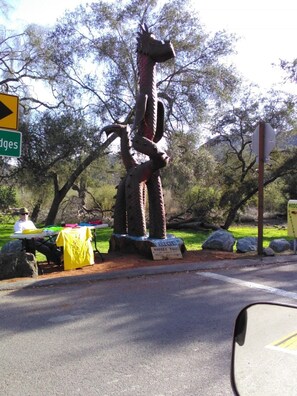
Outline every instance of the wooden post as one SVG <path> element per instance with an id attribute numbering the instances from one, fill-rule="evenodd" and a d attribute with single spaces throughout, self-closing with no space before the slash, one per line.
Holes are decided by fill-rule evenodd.
<path id="1" fill-rule="evenodd" d="M 263 222 L 264 192 L 263 186 L 264 182 L 264 163 L 265 159 L 264 156 L 265 134 L 265 123 L 260 121 L 259 126 L 259 154 L 258 159 L 259 163 L 258 178 L 258 255 L 263 255 Z"/>

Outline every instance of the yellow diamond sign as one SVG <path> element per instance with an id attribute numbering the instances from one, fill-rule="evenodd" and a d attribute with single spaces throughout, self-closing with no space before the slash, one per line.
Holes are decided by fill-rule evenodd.
<path id="1" fill-rule="evenodd" d="M 18 98 L 17 96 L 0 93 L 0 128 L 8 129 L 12 129 L 14 130 L 18 129 Z"/>

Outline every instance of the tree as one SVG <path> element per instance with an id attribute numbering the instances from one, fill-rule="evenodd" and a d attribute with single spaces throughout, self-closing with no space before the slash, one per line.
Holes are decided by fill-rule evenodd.
<path id="1" fill-rule="evenodd" d="M 177 57 L 175 61 L 168 62 L 159 75 L 158 92 L 166 104 L 168 116 L 167 130 L 173 132 L 179 126 L 185 128 L 196 124 L 207 116 L 207 100 L 225 100 L 235 89 L 237 82 L 232 68 L 225 65 L 222 60 L 232 52 L 232 38 L 223 32 L 219 32 L 212 37 L 203 31 L 198 16 L 187 1 L 177 0 L 167 2 L 161 6 L 161 2 L 154 0 L 130 1 L 123 3 L 102 1 L 79 7 L 73 12 L 69 12 L 59 22 L 54 31 L 48 33 L 46 39 L 47 57 L 40 59 L 39 69 L 47 68 L 51 87 L 57 98 L 65 103 L 75 100 L 77 109 L 78 103 L 93 120 L 97 119 L 101 125 L 126 118 L 133 109 L 137 92 L 137 72 L 135 51 L 136 45 L 136 35 L 139 23 L 144 22 L 153 29 L 157 37 L 167 37 L 174 41 Z"/>
<path id="2" fill-rule="evenodd" d="M 16 192 L 13 186 L 2 186 L 4 185 L 0 186 L 0 209 L 1 211 L 5 211 L 9 209 L 11 206 L 15 206 L 16 204 Z"/>
<path id="3" fill-rule="evenodd" d="M 170 212 L 170 216 L 174 216 L 178 210 L 179 215 L 184 214 L 195 216 L 200 216 L 200 222 L 206 219 L 201 217 L 201 212 L 206 213 L 205 209 L 202 211 L 202 206 L 206 207 L 205 196 L 213 195 L 212 192 L 216 177 L 217 167 L 216 160 L 209 151 L 199 147 L 198 138 L 196 132 L 189 132 L 185 134 L 181 132 L 176 132 L 169 141 L 168 150 L 168 154 L 172 159 L 168 167 L 163 170 L 163 184 L 165 190 L 169 190 L 174 198 L 174 210 Z M 209 211 L 207 211 L 207 216 L 209 216 Z"/>
<path id="4" fill-rule="evenodd" d="M 101 151 L 104 152 L 105 146 L 93 147 L 94 132 L 82 118 L 70 113 L 53 114 L 52 112 L 46 112 L 32 122 L 22 124 L 23 138 L 23 155 L 18 159 L 19 167 L 19 171 L 18 178 L 22 177 L 23 183 L 32 186 L 37 186 L 36 201 L 36 206 L 40 206 L 45 191 L 51 184 L 54 197 L 46 220 L 46 224 L 53 224 L 60 204 L 76 180 L 92 161 L 96 159 Z M 107 145 L 109 144 L 111 140 L 107 140 Z"/>
<path id="5" fill-rule="evenodd" d="M 102 153 L 107 149 L 116 136 L 107 139 L 103 131 L 105 125 L 118 121 L 131 124 L 137 91 L 137 78 L 135 50 L 138 24 L 145 21 L 161 37 L 167 37 L 173 40 L 177 55 L 175 62 L 169 62 L 158 77 L 158 92 L 166 105 L 167 113 L 167 137 L 171 137 L 177 129 L 181 131 L 197 130 L 196 126 L 207 118 L 209 108 L 214 103 L 224 101 L 231 96 L 238 82 L 233 69 L 223 62 L 224 57 L 232 53 L 233 38 L 222 31 L 212 36 L 205 33 L 200 23 L 198 15 L 192 10 L 188 1 L 176 0 L 165 3 L 153 0 L 141 1 L 130 0 L 124 3 L 102 1 L 79 7 L 73 12 L 66 13 L 54 29 L 50 31 L 37 26 L 29 26 L 23 34 L 13 35 L 4 39 L 0 47 L 4 68 L 0 71 L 1 85 L 8 84 L 10 92 L 21 94 L 21 101 L 24 105 L 24 116 L 33 108 L 43 106 L 53 109 L 58 108 L 60 113 L 70 111 L 85 120 L 93 132 L 93 145 L 77 147 L 83 154 L 69 174 L 69 178 L 62 187 L 58 186 L 58 174 L 54 177 L 55 197 L 47 221 L 53 222 L 59 204 L 79 175 Z M 40 81 L 50 89 L 37 96 L 29 87 L 30 81 Z M 38 151 L 32 151 L 39 161 Z"/>
<path id="6" fill-rule="evenodd" d="M 297 57 L 295 60 L 289 61 L 282 60 L 280 64 L 282 69 L 285 70 L 289 78 L 292 82 L 297 82 Z"/>
<path id="7" fill-rule="evenodd" d="M 18 96 L 21 109 L 20 114 L 28 114 L 30 110 L 41 108 L 58 108 L 62 103 L 55 100 L 51 103 L 48 102 L 49 98 L 54 99 L 49 93 L 41 95 L 37 93 L 38 91 L 45 92 L 44 87 L 45 82 L 49 83 L 52 76 L 48 73 L 49 63 L 46 67 L 40 68 L 39 63 L 41 58 L 46 66 L 47 50 L 44 44 L 44 38 L 48 29 L 35 25 L 30 25 L 22 32 L 18 32 L 8 31 L 4 26 L 0 26 L 0 90 L 4 92 Z"/>
<path id="8" fill-rule="evenodd" d="M 228 229 L 234 220 L 237 213 L 258 190 L 258 182 L 256 158 L 251 152 L 252 135 L 259 121 L 263 120 L 269 123 L 278 134 L 279 141 L 283 132 L 296 126 L 296 111 L 293 97 L 285 96 L 278 92 L 271 92 L 269 97 L 253 97 L 250 87 L 233 105 L 223 109 L 214 116 L 213 130 L 216 135 L 213 141 L 207 144 L 219 161 L 222 191 L 220 202 L 220 206 L 225 212 L 224 228 Z M 271 155 L 270 167 L 266 167 L 264 185 L 268 185 L 277 179 L 291 172 L 296 172 L 294 163 L 297 157 L 297 151 L 295 147 L 285 151 L 274 151 Z"/>

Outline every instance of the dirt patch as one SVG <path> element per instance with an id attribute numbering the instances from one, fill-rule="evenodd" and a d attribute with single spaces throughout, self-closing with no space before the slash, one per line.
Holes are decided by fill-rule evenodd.
<path id="1" fill-rule="evenodd" d="M 102 273 L 122 270 L 135 268 L 181 264 L 187 264 L 229 259 L 230 260 L 247 257 L 245 254 L 241 254 L 230 252 L 203 250 L 197 251 L 186 251 L 183 255 L 183 259 L 157 260 L 155 261 L 136 254 L 118 253 L 114 253 L 102 254 L 103 258 L 103 262 L 99 254 L 95 254 L 95 265 L 84 267 L 80 269 L 65 271 L 64 272 L 63 267 L 58 267 L 52 264 L 48 265 L 46 262 L 42 263 L 39 263 L 40 268 L 43 272 L 43 275 L 38 275 L 40 279 L 46 278 L 63 277 L 91 274 L 94 273 Z"/>
<path id="2" fill-rule="evenodd" d="M 145 267 L 162 266 L 178 264 L 194 264 L 213 261 L 226 260 L 230 260 L 246 258 L 250 258 L 256 255 L 256 253 L 238 253 L 207 250 L 200 250 L 196 251 L 186 251 L 183 255 L 183 259 L 157 260 L 149 259 L 138 254 L 114 252 L 115 253 L 102 254 L 103 262 L 99 254 L 95 254 L 95 263 L 96 264 L 73 270 L 64 271 L 63 266 L 59 267 L 52 263 L 42 262 L 37 263 L 42 273 L 38 277 L 38 279 L 45 279 L 67 277 L 82 275 L 89 275 L 99 273 L 104 273 L 129 269 Z M 12 283 L 29 278 L 14 278 L 12 279 L 7 279 L 0 282 L 7 282 Z"/>

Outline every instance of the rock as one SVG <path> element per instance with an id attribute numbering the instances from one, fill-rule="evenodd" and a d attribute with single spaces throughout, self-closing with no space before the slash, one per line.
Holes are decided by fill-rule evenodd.
<path id="1" fill-rule="evenodd" d="M 295 251 L 295 248 L 297 251 L 297 240 L 295 244 L 294 241 L 296 240 L 291 240 L 289 241 L 290 245 L 290 250 Z"/>
<path id="2" fill-rule="evenodd" d="M 37 262 L 35 256 L 31 253 L 27 253 L 23 251 L 11 253 L 4 253 L 2 248 L 0 256 L 0 280 L 13 278 L 20 277 L 34 277 L 38 276 L 38 267 Z"/>
<path id="3" fill-rule="evenodd" d="M 269 245 L 270 248 L 274 250 L 272 251 L 279 253 L 283 252 L 287 250 L 290 250 L 291 247 L 290 242 L 283 238 L 279 238 L 281 239 L 276 239 L 271 241 Z"/>
<path id="4" fill-rule="evenodd" d="M 257 238 L 255 237 L 245 237 L 237 240 L 236 249 L 237 247 L 237 252 L 242 253 L 250 252 L 252 251 L 256 251 L 257 249 Z"/>
<path id="5" fill-rule="evenodd" d="M 233 252 L 233 247 L 235 243 L 235 240 L 233 236 L 230 232 L 223 230 L 218 230 L 214 232 L 213 232 L 202 245 L 202 249 L 217 250 L 231 252 Z"/>
<path id="6" fill-rule="evenodd" d="M 3 245 L 2 250 L 1 248 L 1 253 L 14 253 L 21 252 L 23 248 L 21 240 L 12 240 Z"/>
<path id="7" fill-rule="evenodd" d="M 269 247 L 265 248 L 263 250 L 263 255 L 266 256 L 275 256 L 275 253 L 273 249 Z"/>

